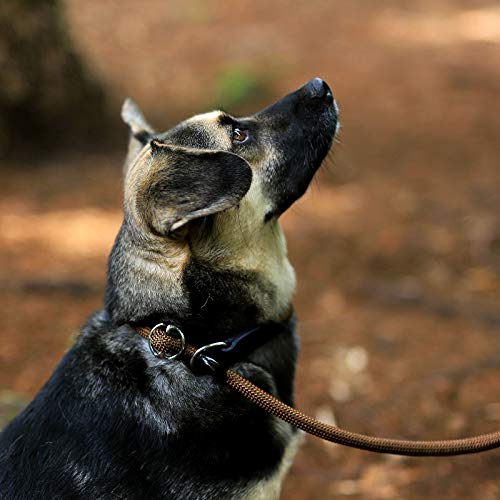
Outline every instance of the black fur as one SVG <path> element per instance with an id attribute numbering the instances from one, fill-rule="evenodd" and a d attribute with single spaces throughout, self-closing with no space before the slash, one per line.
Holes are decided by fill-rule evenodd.
<path id="1" fill-rule="evenodd" d="M 273 419 L 244 400 L 211 376 L 196 376 L 180 362 L 159 361 L 151 356 L 144 340 L 127 326 L 117 328 L 102 311 L 93 316 L 83 328 L 79 339 L 58 366 L 51 378 L 24 412 L 5 429 L 0 438 L 0 497 L 7 499 L 103 498 L 138 499 L 151 498 L 192 499 L 236 498 L 239 492 L 254 481 L 271 476 L 279 463 L 289 436 L 279 433 Z M 256 351 L 244 362 L 237 365 L 236 370 L 286 402 L 291 403 L 296 346 L 293 319 L 286 333 L 277 337 Z"/>
<path id="2" fill-rule="evenodd" d="M 321 98 L 311 95 L 311 87 L 307 84 L 276 102 L 253 116 L 260 128 L 264 123 L 270 130 L 275 131 L 274 146 L 280 154 L 280 161 L 273 163 L 270 167 L 272 171 L 272 181 L 267 184 L 268 193 L 274 204 L 273 210 L 266 215 L 266 219 L 279 216 L 304 194 L 319 166 L 331 147 L 337 122 L 336 112 L 325 112 L 325 102 L 329 105 L 329 111 L 333 110 L 333 99 L 329 87 L 324 83 L 327 94 L 322 94 Z"/>

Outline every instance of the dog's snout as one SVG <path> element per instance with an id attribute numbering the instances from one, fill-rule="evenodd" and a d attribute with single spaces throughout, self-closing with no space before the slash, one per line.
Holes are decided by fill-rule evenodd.
<path id="1" fill-rule="evenodd" d="M 333 98 L 331 90 L 327 83 L 320 78 L 316 77 L 308 82 L 306 85 L 310 95 L 313 98 L 321 99 L 325 98 L 334 100 Z"/>

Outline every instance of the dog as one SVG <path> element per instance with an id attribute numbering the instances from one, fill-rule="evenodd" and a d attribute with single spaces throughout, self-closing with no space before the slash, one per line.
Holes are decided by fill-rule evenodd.
<path id="1" fill-rule="evenodd" d="M 302 196 L 331 147 L 338 128 L 338 109 L 329 86 L 317 77 L 258 113 L 240 120 L 220 110 L 191 117 L 164 133 L 155 132 L 133 100 L 126 100 L 121 113 L 131 132 L 124 168 L 124 218 L 109 258 L 107 281 L 103 309 L 92 315 L 46 384 L 27 407 L 0 434 L 0 498 L 5 499 L 278 499 L 282 482 L 297 447 L 297 430 L 241 398 L 211 373 L 192 371 L 187 363 L 155 356 L 132 326 L 164 323 L 179 328 L 189 342 L 197 346 L 216 342 L 265 324 L 270 336 L 230 367 L 287 404 L 293 405 L 293 379 L 298 346 L 291 304 L 296 280 L 288 259 L 284 237 L 277 218 Z"/>

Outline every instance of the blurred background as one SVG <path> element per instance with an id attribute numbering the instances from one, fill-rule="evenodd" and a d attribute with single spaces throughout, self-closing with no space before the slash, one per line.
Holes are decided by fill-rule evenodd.
<path id="1" fill-rule="evenodd" d="M 124 97 L 133 96 L 157 128 L 164 129 L 193 114 L 220 106 L 235 115 L 254 111 L 317 75 L 330 83 L 340 106 L 343 128 L 333 161 L 327 164 L 308 193 L 283 219 L 291 258 L 299 278 L 295 301 L 303 345 L 297 375 L 297 406 L 324 421 L 369 434 L 420 439 L 455 438 L 500 428 L 500 13 L 497 0 L 310 0 L 303 2 L 252 0 L 47 1 L 11 0 L 0 2 L 0 343 L 0 426 L 6 423 L 40 388 L 89 314 L 101 305 L 107 256 L 121 220 L 121 167 L 128 134 L 118 115 Z M 284 500 L 339 498 L 473 498 L 500 499 L 500 452 L 446 459 L 408 459 L 354 451 L 307 437 L 284 485 Z"/>

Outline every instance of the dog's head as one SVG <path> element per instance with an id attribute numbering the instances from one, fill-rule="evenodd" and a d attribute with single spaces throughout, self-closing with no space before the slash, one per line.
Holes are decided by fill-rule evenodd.
<path id="1" fill-rule="evenodd" d="M 259 318 L 271 319 L 281 314 L 289 305 L 294 284 L 293 272 L 287 260 L 284 239 L 276 219 L 304 193 L 331 146 L 337 127 L 337 108 L 328 85 L 317 77 L 268 107 L 249 117 L 237 118 L 220 111 L 195 116 L 162 133 L 156 132 L 148 123 L 136 105 L 130 99 L 125 102 L 122 112 L 123 119 L 130 127 L 131 137 L 125 167 L 125 222 L 121 232 L 128 232 L 126 249 L 115 253 L 110 262 L 110 272 L 113 267 L 113 258 L 135 246 L 134 261 L 140 255 L 143 262 L 135 271 L 135 275 L 141 274 L 141 283 L 145 283 L 144 275 L 155 276 L 150 285 L 160 295 L 158 280 L 162 276 L 171 287 L 169 300 L 186 310 L 192 310 L 196 300 L 204 300 L 202 296 L 195 300 L 188 276 L 201 272 L 212 274 L 229 273 L 235 280 L 245 277 L 245 294 L 262 295 L 251 300 Z M 205 307 L 209 308 L 211 298 L 218 293 L 206 289 Z M 126 321 L 135 319 L 141 313 L 129 311 Z"/>

